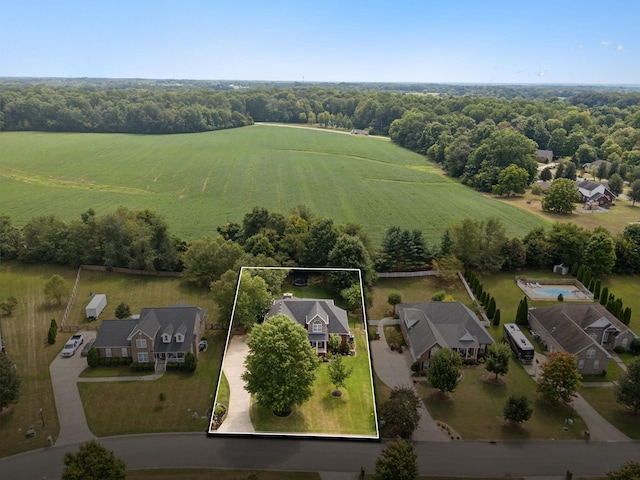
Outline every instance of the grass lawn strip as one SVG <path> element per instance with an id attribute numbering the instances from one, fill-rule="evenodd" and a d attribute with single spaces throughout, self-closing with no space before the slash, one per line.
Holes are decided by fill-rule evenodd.
<path id="1" fill-rule="evenodd" d="M 511 359 L 509 373 L 498 383 L 493 383 L 494 374 L 490 374 L 483 366 L 463 367 L 463 380 L 446 401 L 434 396 L 435 390 L 424 383 L 419 384 L 418 389 L 426 405 L 434 420 L 439 420 L 453 427 L 461 436 L 463 440 L 488 440 L 581 439 L 585 428 L 584 423 L 574 410 L 573 414 L 574 424 L 565 431 L 565 420 L 570 414 L 570 406 L 559 404 L 551 404 L 541 399 L 535 391 L 535 384 L 521 366 Z M 505 425 L 502 418 L 504 404 L 510 394 L 525 394 L 533 403 L 534 411 L 531 419 L 521 429 L 515 429 Z"/>
<path id="2" fill-rule="evenodd" d="M 614 388 L 610 387 L 583 387 L 580 392 L 584 399 L 602 416 L 615 427 L 631 438 L 636 440 L 640 440 L 640 415 L 635 415 L 623 405 L 617 402 L 615 398 Z"/>

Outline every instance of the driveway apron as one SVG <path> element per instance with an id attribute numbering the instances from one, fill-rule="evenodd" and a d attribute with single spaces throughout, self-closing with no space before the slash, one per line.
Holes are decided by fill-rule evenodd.
<path id="1" fill-rule="evenodd" d="M 371 341 L 370 344 L 374 367 L 377 374 L 382 381 L 391 388 L 407 386 L 415 389 L 413 385 L 413 381 L 410 374 L 410 366 L 412 360 L 408 349 L 404 349 L 402 354 L 391 350 L 385 339 L 384 332 L 384 326 L 389 325 L 398 324 L 399 320 L 389 319 L 384 319 L 379 321 L 378 326 L 379 340 Z M 444 434 L 436 424 L 428 411 L 421 401 L 419 424 L 412 437 L 414 441 L 440 441 L 445 442 L 450 441 L 449 437 Z"/>
<path id="2" fill-rule="evenodd" d="M 54 395 L 60 426 L 60 431 L 55 443 L 56 446 L 68 445 L 86 441 L 96 438 L 89 429 L 77 385 L 79 375 L 87 366 L 86 358 L 80 355 L 83 345 L 81 345 L 72 357 L 64 358 L 58 355 L 50 365 L 50 374 L 53 387 Z M 95 336 L 95 332 L 83 332 L 85 342 Z"/>
<path id="3" fill-rule="evenodd" d="M 249 413 L 251 404 L 251 396 L 245 389 L 245 384 L 241 377 L 244 372 L 244 361 L 249 352 L 249 349 L 246 343 L 246 336 L 235 336 L 230 339 L 224 360 L 223 371 L 228 382 L 230 393 L 227 417 L 219 428 L 217 432 L 236 433 L 250 433 L 255 431 L 251 422 Z"/>

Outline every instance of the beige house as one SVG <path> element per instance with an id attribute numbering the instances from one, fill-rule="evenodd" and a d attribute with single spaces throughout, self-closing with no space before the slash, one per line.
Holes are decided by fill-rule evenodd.
<path id="1" fill-rule="evenodd" d="M 583 375 L 601 374 L 607 367 L 610 356 L 608 352 L 619 346 L 627 351 L 636 334 L 598 303 L 588 304 L 576 304 L 562 303 L 551 307 L 530 308 L 528 317 L 530 326 L 550 352 L 561 350 L 576 355 L 579 372 Z"/>

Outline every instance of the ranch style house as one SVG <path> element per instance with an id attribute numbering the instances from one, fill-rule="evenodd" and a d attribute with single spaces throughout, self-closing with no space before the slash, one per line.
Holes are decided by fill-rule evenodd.
<path id="1" fill-rule="evenodd" d="M 351 340 L 347 312 L 335 305 L 332 299 L 298 299 L 286 294 L 283 299 L 275 299 L 271 308 L 265 316 L 265 321 L 276 314 L 283 314 L 304 327 L 308 332 L 309 341 L 319 355 L 326 355 L 328 350 L 329 334 L 339 335 L 341 341 L 339 346 L 343 347 Z"/>
<path id="2" fill-rule="evenodd" d="M 410 350 L 413 360 L 418 362 L 420 370 L 428 367 L 432 355 L 442 348 L 449 348 L 459 353 L 464 362 L 475 362 L 481 357 L 485 356 L 488 346 L 494 343 L 492 338 L 474 313 L 470 309 L 460 302 L 445 302 L 433 301 L 426 303 L 403 303 L 398 305 L 398 312 L 400 320 L 400 325 L 403 337 Z"/>
<path id="3" fill-rule="evenodd" d="M 186 353 L 191 352 L 197 357 L 199 352 L 198 346 L 205 327 L 205 310 L 198 307 L 182 304 L 178 304 L 167 307 L 151 308 L 143 308 L 138 318 L 119 320 L 104 320 L 99 328 L 94 346 L 98 351 L 100 357 L 108 358 L 117 357 L 131 357 L 134 362 L 143 363 L 155 362 L 156 370 L 165 368 L 167 362 L 184 363 Z"/>
<path id="4" fill-rule="evenodd" d="M 536 333 L 549 352 L 561 350 L 573 354 L 576 358 L 579 372 L 583 375 L 601 374 L 607 367 L 610 356 L 608 352 L 619 346 L 628 350 L 632 341 L 637 335 L 599 303 L 587 304 L 575 304 L 563 303 L 554 306 L 533 308 L 529 310 L 528 319 L 531 330 Z"/>

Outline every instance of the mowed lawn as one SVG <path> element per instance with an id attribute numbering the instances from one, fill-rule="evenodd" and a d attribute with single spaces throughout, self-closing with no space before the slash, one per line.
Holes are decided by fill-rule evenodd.
<path id="1" fill-rule="evenodd" d="M 446 227 L 468 217 L 478 219 L 492 216 L 510 220 L 505 223 L 510 235 L 522 235 L 537 225 L 547 225 L 547 221 L 534 214 L 471 190 L 448 178 L 421 156 L 383 140 L 304 129 L 258 125 L 250 127 L 206 133 L 162 136 L 20 132 L 3 132 L 0 138 L 0 200 L 3 212 L 11 215 L 16 225 L 21 226 L 35 215 L 57 214 L 66 220 L 76 218 L 89 207 L 101 214 L 122 205 L 132 208 L 154 208 L 167 219 L 174 234 L 187 239 L 216 234 L 216 227 L 229 221 L 241 221 L 244 214 L 257 205 L 285 214 L 300 204 L 306 204 L 315 214 L 332 218 L 337 223 L 352 222 L 361 223 L 377 244 L 389 226 L 396 225 L 411 229 L 420 228 L 431 243 L 437 242 Z"/>
<path id="2" fill-rule="evenodd" d="M 222 350 L 226 336 L 222 330 L 208 330 L 205 335 L 209 343 L 208 349 L 200 355 L 196 371 L 192 374 L 172 371 L 165 373 L 161 378 L 151 381 L 131 381 L 88 383 L 78 383 L 79 389 L 90 430 L 97 436 L 106 436 L 141 433 L 188 431 L 205 431 L 208 424 L 207 412 L 211 406 L 221 363 Z M 165 400 L 160 400 L 163 393 Z"/>
<path id="3" fill-rule="evenodd" d="M 432 417 L 447 424 L 457 431 L 463 440 L 551 440 L 574 439 L 581 438 L 584 430 L 584 423 L 577 413 L 573 413 L 574 424 L 565 431 L 565 419 L 569 417 L 571 412 L 570 407 L 561 403 L 554 404 L 543 400 L 535 391 L 536 385 L 521 365 L 511 358 L 508 375 L 500 378 L 498 383 L 494 383 L 495 374 L 488 373 L 483 365 L 463 368 L 463 378 L 456 390 L 446 399 L 440 399 L 435 390 L 426 384 L 420 384 L 418 389 Z M 504 404 L 510 394 L 524 394 L 533 402 L 534 411 L 531 419 L 521 428 L 513 428 L 505 424 L 502 418 Z"/>
<path id="4" fill-rule="evenodd" d="M 343 357 L 343 363 L 348 367 L 353 367 L 353 373 L 345 382 L 345 387 L 341 388 L 342 396 L 336 398 L 330 393 L 335 389 L 328 376 L 328 363 L 320 364 L 314 385 L 312 398 L 300 406 L 295 407 L 290 415 L 284 418 L 274 415 L 272 411 L 259 405 L 253 400 L 250 413 L 252 422 L 257 432 L 268 432 L 337 435 L 360 435 L 377 436 L 375 410 L 370 369 L 369 356 L 364 329 L 361 324 L 356 327 L 352 324 L 350 328 L 355 338 L 357 355 L 353 357 Z"/>

